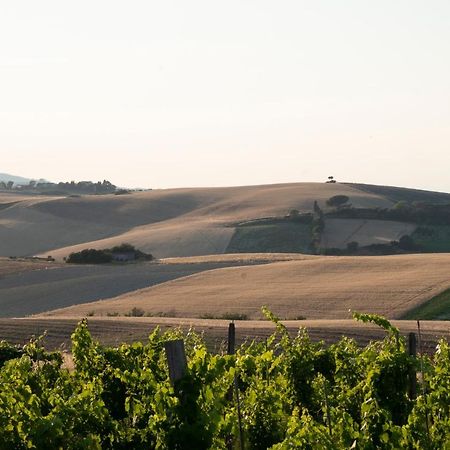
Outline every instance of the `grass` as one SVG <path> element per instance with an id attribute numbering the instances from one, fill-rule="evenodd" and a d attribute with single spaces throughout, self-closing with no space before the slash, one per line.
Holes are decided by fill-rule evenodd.
<path id="1" fill-rule="evenodd" d="M 424 251 L 429 252 L 450 252 L 450 225 L 429 225 L 418 227 L 412 235 L 414 242 L 423 248 Z"/>
<path id="2" fill-rule="evenodd" d="M 450 320 L 450 289 L 448 289 L 434 297 L 427 302 L 412 310 L 408 312 L 404 315 L 403 319 L 428 320 Z"/>
<path id="3" fill-rule="evenodd" d="M 295 252 L 307 254 L 311 240 L 311 236 L 310 225 L 298 223 L 277 223 L 279 224 L 260 225 L 237 227 L 226 250 L 226 253 L 256 253 L 261 252 L 276 253 Z"/>

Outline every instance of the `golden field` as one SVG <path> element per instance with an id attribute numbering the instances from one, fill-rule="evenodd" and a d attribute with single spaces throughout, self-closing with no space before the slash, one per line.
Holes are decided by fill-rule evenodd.
<path id="1" fill-rule="evenodd" d="M 300 316 L 310 319 L 346 319 L 350 317 L 349 310 L 381 314 L 392 319 L 400 318 L 408 311 L 450 287 L 450 254 L 414 254 L 410 255 L 341 257 L 307 256 L 299 260 L 284 261 L 252 266 L 219 268 L 180 278 L 106 300 L 78 305 L 49 312 L 50 315 L 82 317 L 88 315 L 103 316 L 114 313 L 124 315 L 135 307 L 150 315 L 165 315 L 177 317 L 220 317 L 225 314 L 241 313 L 252 319 L 261 319 L 260 307 L 265 304 L 283 319 L 294 319 Z"/>

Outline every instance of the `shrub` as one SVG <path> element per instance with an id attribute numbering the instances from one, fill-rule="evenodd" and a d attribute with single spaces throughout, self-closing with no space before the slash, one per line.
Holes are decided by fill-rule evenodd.
<path id="1" fill-rule="evenodd" d="M 249 319 L 247 314 L 243 313 L 225 313 L 219 318 L 226 320 L 247 320 Z"/>
<path id="2" fill-rule="evenodd" d="M 344 205 L 349 201 L 349 197 L 345 195 L 337 195 L 328 199 L 326 203 L 328 207 L 329 206 L 332 207 L 336 207 L 338 208 Z"/>
<path id="3" fill-rule="evenodd" d="M 99 250 L 95 249 L 85 249 L 79 252 L 72 253 L 64 260 L 68 263 L 83 264 L 99 264 L 113 262 L 115 254 L 128 253 L 134 253 L 134 260 L 142 260 L 149 261 L 153 260 L 153 256 L 136 249 L 133 245 L 127 243 L 123 243 L 110 249 L 103 249 Z"/>
<path id="4" fill-rule="evenodd" d="M 126 316 L 131 317 L 143 317 L 145 313 L 145 312 L 143 309 L 135 307 L 133 307 L 130 311 L 129 313 L 125 314 Z"/>
<path id="5" fill-rule="evenodd" d="M 80 264 L 97 264 L 108 263 L 112 261 L 112 255 L 103 250 L 90 249 L 86 249 L 79 252 L 75 252 L 70 254 L 66 260 L 67 263 Z"/>
<path id="6" fill-rule="evenodd" d="M 128 243 L 123 243 L 110 249 L 108 251 L 112 253 L 129 253 L 136 252 L 136 248 L 132 245 Z"/>
<path id="7" fill-rule="evenodd" d="M 221 315 L 216 315 L 209 313 L 205 313 L 200 316 L 201 319 L 205 319 L 226 320 L 249 320 L 249 318 L 247 314 L 241 313 L 225 313 Z"/>

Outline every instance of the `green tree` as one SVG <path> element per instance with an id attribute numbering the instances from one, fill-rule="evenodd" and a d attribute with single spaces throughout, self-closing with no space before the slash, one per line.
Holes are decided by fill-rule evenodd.
<path id="1" fill-rule="evenodd" d="M 326 202 L 327 206 L 334 207 L 338 208 L 343 206 L 346 205 L 349 200 L 349 197 L 345 195 L 336 195 L 334 196 L 329 198 Z"/>

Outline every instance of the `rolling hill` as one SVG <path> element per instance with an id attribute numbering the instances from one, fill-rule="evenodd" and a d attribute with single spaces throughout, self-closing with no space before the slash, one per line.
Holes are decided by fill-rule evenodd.
<path id="1" fill-rule="evenodd" d="M 226 253 L 234 235 L 236 222 L 271 216 L 283 216 L 293 209 L 310 213 L 315 199 L 323 208 L 327 199 L 335 195 L 347 195 L 354 207 L 387 208 L 393 205 L 392 201 L 381 195 L 346 184 L 304 183 L 275 185 L 220 188 L 200 188 L 155 190 L 118 196 L 108 195 L 69 197 L 22 197 L 12 194 L 1 194 L 0 199 L 0 256 L 44 255 L 49 254 L 60 259 L 72 252 L 88 247 L 107 248 L 124 242 L 128 242 L 158 258 L 165 257 Z M 383 239 L 395 239 L 398 234 L 397 230 L 390 231 L 387 226 Z M 281 251 L 276 246 L 272 251 Z"/>

